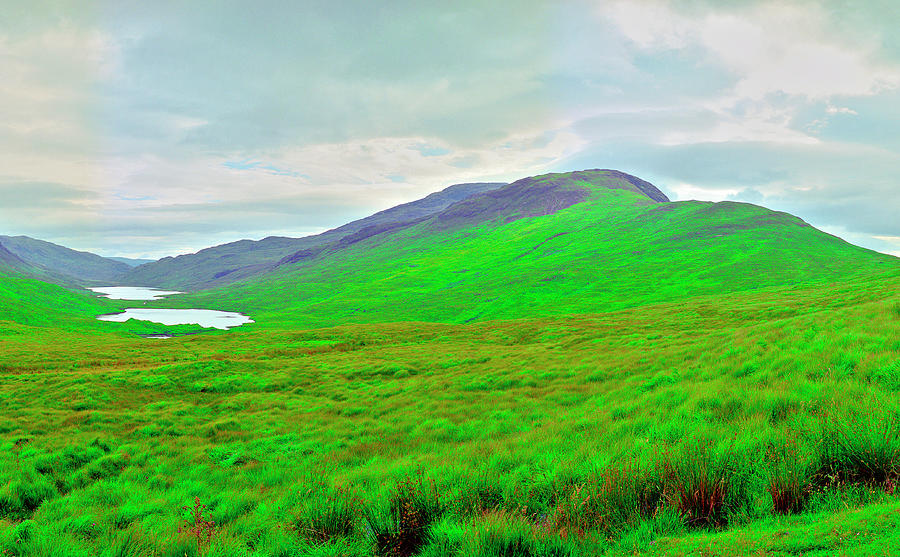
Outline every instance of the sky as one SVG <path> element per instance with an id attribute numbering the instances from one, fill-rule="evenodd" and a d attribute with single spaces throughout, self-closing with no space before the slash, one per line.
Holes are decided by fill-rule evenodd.
<path id="1" fill-rule="evenodd" d="M 796 214 L 811 224 L 854 243 L 900 256 L 900 32 L 900 4 L 894 0 L 753 2 L 718 0 L 363 2 L 347 1 L 37 2 L 0 1 L 0 234 L 30 236 L 103 255 L 158 258 L 245 238 L 311 235 L 460 182 L 513 180 L 536 174 L 594 168 L 616 168 L 654 183 L 674 200 L 745 201 Z"/>

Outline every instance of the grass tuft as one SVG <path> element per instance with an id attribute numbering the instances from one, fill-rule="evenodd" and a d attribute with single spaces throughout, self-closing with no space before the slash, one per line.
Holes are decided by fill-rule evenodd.
<path id="1" fill-rule="evenodd" d="M 900 477 L 900 420 L 894 412 L 883 412 L 863 415 L 857 412 L 845 412 L 838 414 L 827 414 L 822 417 L 821 465 L 818 474 L 819 483 L 834 486 L 849 484 L 861 484 L 888 487 L 893 486 Z"/>
<path id="2" fill-rule="evenodd" d="M 739 457 L 731 446 L 716 446 L 709 440 L 688 440 L 674 449 L 667 450 L 661 461 L 664 496 L 667 502 L 678 510 L 687 525 L 694 527 L 719 527 L 727 525 L 730 513 L 746 500 L 744 496 L 745 481 L 739 468 Z"/>
<path id="3" fill-rule="evenodd" d="M 377 554 L 382 557 L 408 557 L 416 554 L 424 544 L 428 527 L 442 517 L 444 504 L 433 480 L 424 478 L 421 472 L 399 481 L 389 501 L 389 507 L 386 512 L 376 507 L 368 513 L 367 524 L 370 535 L 374 538 Z"/>
<path id="4" fill-rule="evenodd" d="M 561 532 L 564 536 L 571 534 L 583 537 L 588 533 L 597 530 L 610 534 L 619 532 L 643 519 L 655 514 L 662 498 L 662 483 L 655 471 L 646 470 L 635 464 L 626 464 L 620 467 L 611 467 L 589 479 L 586 483 L 577 485 L 570 494 L 560 500 L 550 520 L 551 529 Z"/>
<path id="5" fill-rule="evenodd" d="M 798 436 L 790 436 L 782 444 L 771 448 L 768 455 L 770 465 L 768 474 L 767 489 L 771 499 L 773 512 L 777 514 L 796 514 L 805 509 L 812 491 L 812 475 L 814 471 L 814 467 L 811 457 L 802 449 Z"/>
<path id="6" fill-rule="evenodd" d="M 316 491 L 306 502 L 297 516 L 295 522 L 296 527 L 301 536 L 314 543 L 325 543 L 337 538 L 349 537 L 355 532 L 357 520 L 361 512 L 361 501 L 351 489 L 338 486 L 333 488 Z"/>

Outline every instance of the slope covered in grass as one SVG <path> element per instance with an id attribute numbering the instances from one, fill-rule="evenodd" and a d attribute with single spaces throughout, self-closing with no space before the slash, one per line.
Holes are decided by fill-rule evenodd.
<path id="1" fill-rule="evenodd" d="M 82 334 L 105 336 L 116 335 L 132 337 L 137 334 L 174 333 L 183 334 L 199 332 L 200 327 L 187 325 L 169 326 L 132 320 L 125 323 L 98 322 L 96 316 L 108 313 L 115 313 L 138 302 L 103 298 L 89 291 L 72 286 L 64 286 L 36 278 L 31 274 L 23 274 L 0 266 L 0 342 L 8 341 L 14 336 L 26 339 L 45 338 L 45 345 L 35 345 L 33 357 L 38 361 L 54 350 L 53 346 L 65 332 L 77 331 Z M 78 351 L 72 347 L 65 347 L 65 353 L 71 355 Z"/>
<path id="2" fill-rule="evenodd" d="M 87 324 L 91 324 L 94 315 L 99 314 L 109 307 L 86 291 L 77 292 L 63 287 L 12 271 L 0 268 L 0 329 L 10 329 L 13 324 L 48 326 L 63 328 Z"/>
<path id="3" fill-rule="evenodd" d="M 182 299 L 184 304 L 223 305 L 253 314 L 258 323 L 290 323 L 300 326 L 325 326 L 347 322 L 363 323 L 410 320 L 460 322 L 606 311 L 689 297 L 831 280 L 851 274 L 898 268 L 898 259 L 859 248 L 820 231 L 793 216 L 744 203 L 661 202 L 631 183 L 635 179 L 614 171 L 586 171 L 524 179 L 503 188 L 464 200 L 425 220 L 301 258 L 295 258 L 268 275 Z"/>

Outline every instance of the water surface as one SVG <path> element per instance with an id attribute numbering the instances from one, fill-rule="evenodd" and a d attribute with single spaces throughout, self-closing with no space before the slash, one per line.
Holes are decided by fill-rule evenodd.
<path id="1" fill-rule="evenodd" d="M 166 296 L 183 293 L 178 291 L 165 291 L 154 288 L 144 287 L 116 286 L 107 286 L 105 287 L 99 287 L 89 288 L 94 292 L 99 293 L 110 299 L 129 300 L 159 300 Z"/>
<path id="2" fill-rule="evenodd" d="M 128 308 L 121 313 L 102 315 L 97 318 L 102 321 L 123 322 L 133 319 L 155 322 L 165 325 L 196 324 L 202 327 L 210 327 L 224 330 L 230 328 L 253 322 L 249 317 L 239 313 L 212 310 L 192 309 L 132 308 Z"/>

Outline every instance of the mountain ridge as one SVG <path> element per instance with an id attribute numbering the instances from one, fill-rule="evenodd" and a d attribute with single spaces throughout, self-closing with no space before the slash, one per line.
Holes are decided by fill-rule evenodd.
<path id="1" fill-rule="evenodd" d="M 130 267 L 126 264 L 88 252 L 76 250 L 47 241 L 21 235 L 17 236 L 0 236 L 0 243 L 7 250 L 29 265 L 45 271 L 52 275 L 77 283 L 92 284 L 115 282 L 119 280 Z M 34 270 L 22 269 L 28 273 Z"/>
<path id="2" fill-rule="evenodd" d="M 125 283 L 136 286 L 152 286 L 185 290 L 194 290 L 223 285 L 274 269 L 285 260 L 306 252 L 318 253 L 328 246 L 339 243 L 344 237 L 359 233 L 369 227 L 381 228 L 422 218 L 441 210 L 453 203 L 471 196 L 506 185 L 501 182 L 475 182 L 453 185 L 418 200 L 398 205 L 316 235 L 299 238 L 272 236 L 257 241 L 243 240 L 206 248 L 195 253 L 166 258 L 134 268 L 122 278 Z"/>
<path id="3" fill-rule="evenodd" d="M 452 323 L 566 314 L 603 312 L 709 294 L 719 294 L 841 278 L 855 273 L 885 270 L 900 263 L 899 259 L 861 248 L 812 227 L 797 217 L 747 203 L 671 202 L 660 192 L 617 171 L 594 170 L 529 177 L 456 203 L 429 217 L 371 233 L 347 245 L 298 253 L 268 273 L 184 297 L 171 303 L 210 305 L 227 301 L 230 309 L 254 315 L 258 323 L 292 320 L 310 328 L 357 322 L 422 321 Z"/>

